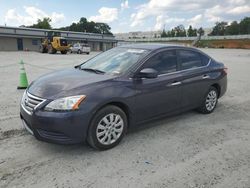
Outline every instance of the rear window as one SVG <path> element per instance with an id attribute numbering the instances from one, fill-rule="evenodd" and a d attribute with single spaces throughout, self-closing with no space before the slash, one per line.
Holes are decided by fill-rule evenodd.
<path id="1" fill-rule="evenodd" d="M 180 65 L 181 70 L 183 70 L 195 68 L 203 66 L 202 59 L 200 53 L 187 50 L 179 50 Z"/>

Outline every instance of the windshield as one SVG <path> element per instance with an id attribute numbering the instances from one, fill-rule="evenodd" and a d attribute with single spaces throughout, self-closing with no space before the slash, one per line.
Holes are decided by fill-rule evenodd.
<path id="1" fill-rule="evenodd" d="M 107 73 L 116 74 L 120 74 L 125 72 L 133 65 L 143 56 L 147 53 L 147 50 L 137 49 L 125 48 L 121 48 L 117 47 L 107 51 L 100 54 L 81 65 L 80 69 L 93 69 L 101 71 Z"/>

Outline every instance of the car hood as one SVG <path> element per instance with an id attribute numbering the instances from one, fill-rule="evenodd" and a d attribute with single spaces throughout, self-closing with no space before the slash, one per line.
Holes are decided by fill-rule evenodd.
<path id="1" fill-rule="evenodd" d="M 47 99 L 53 99 L 57 96 L 68 96 L 73 93 L 78 94 L 76 93 L 82 94 L 81 92 L 81 88 L 90 86 L 91 85 L 95 83 L 106 81 L 114 78 L 116 76 L 104 74 L 98 74 L 77 69 L 66 69 L 68 70 L 64 70 L 51 73 L 43 76 L 34 81 L 28 88 L 28 92 L 36 96 Z"/>

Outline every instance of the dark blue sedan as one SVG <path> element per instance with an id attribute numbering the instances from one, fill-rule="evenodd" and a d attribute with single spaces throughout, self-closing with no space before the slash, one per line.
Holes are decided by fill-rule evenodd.
<path id="1" fill-rule="evenodd" d="M 65 144 L 85 142 L 86 140 L 92 147 L 103 150 L 111 148 L 117 145 L 121 140 L 129 128 L 143 123 L 150 120 L 194 109 L 206 114 L 213 112 L 217 104 L 219 98 L 226 92 L 227 86 L 227 68 L 223 65 L 199 50 L 180 46 L 153 44 L 136 44 L 121 47 L 117 47 L 100 54 L 84 63 L 73 68 L 55 72 L 45 75 L 34 81 L 24 93 L 21 103 L 21 118 L 26 129 L 38 139 L 45 141 Z"/>

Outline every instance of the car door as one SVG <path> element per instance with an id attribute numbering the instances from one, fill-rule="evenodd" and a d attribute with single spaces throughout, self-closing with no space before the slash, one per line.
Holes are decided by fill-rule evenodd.
<path id="1" fill-rule="evenodd" d="M 209 88 L 210 78 L 209 67 L 207 66 L 210 60 L 207 56 L 204 55 L 199 52 L 192 50 L 188 50 L 184 49 L 186 50 L 177 50 L 178 59 L 180 70 L 182 75 L 180 79 L 181 84 L 182 88 L 182 109 L 189 109 L 197 107 L 201 104 L 203 100 L 205 95 Z"/>
<path id="2" fill-rule="evenodd" d="M 181 105 L 180 102 L 181 97 L 180 88 L 179 75 L 180 74 L 176 73 L 177 69 L 177 58 L 175 50 L 166 50 L 159 52 L 154 55 L 145 62 L 139 70 L 146 68 L 152 68 L 158 71 L 158 77 L 151 79 L 142 78 L 135 81 L 136 87 L 136 92 L 137 92 L 135 101 L 136 105 L 135 114 L 136 112 L 136 121 L 139 122 L 159 116 L 168 114 L 179 109 Z"/>

